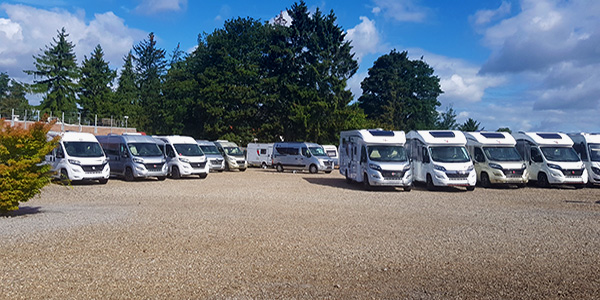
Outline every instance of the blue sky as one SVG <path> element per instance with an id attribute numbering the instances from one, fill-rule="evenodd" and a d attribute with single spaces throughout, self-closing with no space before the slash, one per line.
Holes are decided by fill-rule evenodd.
<path id="1" fill-rule="evenodd" d="M 346 31 L 360 65 L 359 71 L 348 83 L 357 100 L 361 93 L 360 84 L 374 60 L 394 49 L 408 52 L 411 59 L 423 59 L 435 69 L 444 93 L 439 99 L 442 104 L 440 112 L 450 105 L 458 112 L 458 121 L 462 123 L 469 117 L 479 120 L 486 131 L 508 126 L 514 131 L 575 131 L 600 132 L 600 0 L 464 0 L 458 1 L 436 0 L 405 0 L 327 1 L 305 1 L 312 12 L 318 8 L 325 12 L 333 10 L 338 19 L 338 25 Z M 75 51 L 79 62 L 89 55 L 97 44 L 101 45 L 113 69 L 121 68 L 123 55 L 153 31 L 158 39 L 158 46 L 170 53 L 180 42 L 182 50 L 189 51 L 195 46 L 198 34 L 220 28 L 225 20 L 240 17 L 248 17 L 268 21 L 292 5 L 294 1 L 193 1 L 185 0 L 89 1 L 59 0 L 29 1 L 5 1 L 0 3 L 0 71 L 22 82 L 30 82 L 34 79 L 21 71 L 33 68 L 33 56 L 41 53 L 41 49 L 50 44 L 60 28 L 65 27 L 76 47 Z M 31 102 L 36 104 L 36 97 L 32 95 Z"/>

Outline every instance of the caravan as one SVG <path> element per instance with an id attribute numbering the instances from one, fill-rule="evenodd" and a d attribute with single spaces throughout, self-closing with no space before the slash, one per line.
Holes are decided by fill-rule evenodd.
<path id="1" fill-rule="evenodd" d="M 249 166 L 260 167 L 264 169 L 272 167 L 272 163 L 273 143 L 267 144 L 269 143 L 249 143 L 247 146 L 247 162 Z"/>
<path id="2" fill-rule="evenodd" d="M 340 138 L 339 171 L 345 177 L 348 182 L 362 182 L 368 190 L 373 186 L 387 186 L 402 187 L 406 191 L 410 191 L 412 186 L 412 174 L 409 161 L 404 147 L 406 140 L 404 131 L 394 131 L 372 130 L 362 129 L 362 130 L 341 131 Z"/>
<path id="3" fill-rule="evenodd" d="M 128 134 L 118 135 L 110 134 L 112 135 L 98 136 L 96 137 L 100 143 L 109 160 L 111 175 L 122 177 L 128 181 L 132 181 L 136 178 L 156 177 L 160 181 L 165 180 L 168 170 L 165 158 L 158 146 L 155 139 L 151 137 L 139 134 Z"/>
<path id="4" fill-rule="evenodd" d="M 202 179 L 207 178 L 209 171 L 209 164 L 207 163 L 207 159 L 200 147 L 192 137 L 184 136 L 173 135 L 169 136 L 153 136 L 162 152 L 165 154 L 169 173 L 173 179 L 178 179 L 184 176 L 193 175 L 197 175 Z"/>
<path id="5" fill-rule="evenodd" d="M 520 132 L 514 136 L 517 142 L 517 149 L 528 163 L 529 175 L 529 180 L 536 180 L 539 186 L 546 187 L 552 184 L 571 184 L 578 188 L 582 187 L 588 182 L 588 175 L 583 163 L 573 148 L 573 142 L 565 133 L 541 132 Z"/>
<path id="6" fill-rule="evenodd" d="M 516 143 L 515 139 L 507 132 L 465 132 L 467 140 L 467 148 L 473 159 L 478 181 L 484 187 L 488 187 L 492 184 L 515 184 L 519 187 L 524 187 L 528 181 L 528 176 L 527 167 L 522 157 L 515 148 Z"/>
<path id="7" fill-rule="evenodd" d="M 51 139 L 59 135 L 60 140 L 58 145 L 50 154 L 46 155 L 46 163 L 51 164 L 51 171 L 56 172 L 57 176 L 64 180 L 68 179 L 73 181 L 86 180 L 97 180 L 102 184 L 107 184 L 110 174 L 110 168 L 106 157 L 98 141 L 94 135 L 90 133 L 74 132 L 62 132 L 64 133 L 49 132 L 48 135 Z"/>
<path id="8" fill-rule="evenodd" d="M 332 145 L 324 145 L 322 146 L 326 153 L 332 160 L 334 164 L 334 167 L 339 167 L 339 156 L 338 149 L 336 146 Z"/>
<path id="9" fill-rule="evenodd" d="M 579 155 L 586 167 L 588 175 L 588 183 L 591 185 L 596 185 L 600 184 L 600 134 L 596 133 L 574 133 L 568 134 L 574 143 L 573 148 Z"/>
<path id="10" fill-rule="evenodd" d="M 426 183 L 428 189 L 431 190 L 438 186 L 464 186 L 469 191 L 475 190 L 477 176 L 473 164 L 466 148 L 466 139 L 463 133 L 459 131 L 427 130 L 421 130 L 417 131 L 410 131 L 407 135 L 409 153 L 412 163 L 413 180 Z"/>
<path id="11" fill-rule="evenodd" d="M 273 157 L 273 165 L 279 173 L 287 169 L 294 170 L 307 170 L 311 173 L 317 173 L 322 170 L 326 173 L 331 173 L 333 169 L 333 162 L 326 154 L 321 145 L 313 143 L 297 142 L 278 142 L 274 144 Z"/>

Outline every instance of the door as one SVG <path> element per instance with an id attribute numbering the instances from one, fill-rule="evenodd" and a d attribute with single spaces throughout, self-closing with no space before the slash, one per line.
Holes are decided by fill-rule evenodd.
<path id="1" fill-rule="evenodd" d="M 538 174 L 542 168 L 544 161 L 544 160 L 540 151 L 538 147 L 531 147 L 530 153 L 531 153 L 529 164 L 529 176 L 531 180 L 537 180 L 538 176 Z M 545 175 L 549 176 L 549 173 Z"/>
<path id="2" fill-rule="evenodd" d="M 474 153 L 473 157 L 474 161 L 474 165 L 476 172 L 480 179 L 480 175 L 484 165 L 486 161 L 485 156 L 481 148 L 479 147 L 474 147 Z"/>

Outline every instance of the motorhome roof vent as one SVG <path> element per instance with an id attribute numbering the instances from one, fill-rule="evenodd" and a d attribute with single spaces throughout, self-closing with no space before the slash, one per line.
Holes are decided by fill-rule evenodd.
<path id="1" fill-rule="evenodd" d="M 556 133 L 537 133 L 538 136 L 544 139 L 562 139 L 561 135 L 560 135 Z"/>
<path id="2" fill-rule="evenodd" d="M 496 132 L 485 132 L 480 134 L 486 138 L 491 139 L 503 139 L 505 138 L 504 134 Z"/>
<path id="3" fill-rule="evenodd" d="M 455 136 L 454 132 L 450 131 L 431 131 L 429 132 L 433 137 L 438 138 L 454 138 Z"/>
<path id="4" fill-rule="evenodd" d="M 374 130 L 373 130 L 369 130 L 369 133 L 374 136 L 393 136 L 395 135 L 393 131 Z"/>

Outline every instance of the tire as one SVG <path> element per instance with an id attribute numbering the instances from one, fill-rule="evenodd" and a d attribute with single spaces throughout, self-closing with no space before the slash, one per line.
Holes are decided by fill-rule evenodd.
<path id="1" fill-rule="evenodd" d="M 363 177 L 363 183 L 365 190 L 370 191 L 374 190 L 373 189 L 370 183 L 369 182 L 368 175 L 365 173 Z"/>
<path id="2" fill-rule="evenodd" d="M 181 178 L 181 174 L 178 168 L 179 167 L 173 166 L 172 168 L 171 177 L 174 179 L 179 179 Z"/>
<path id="3" fill-rule="evenodd" d="M 325 171 L 325 174 L 329 174 L 333 171 Z"/>
<path id="4" fill-rule="evenodd" d="M 126 181 L 134 181 L 135 179 L 133 172 L 131 168 L 127 167 L 125 171 L 124 177 Z"/>
<path id="5" fill-rule="evenodd" d="M 410 192 L 412 190 L 412 186 L 410 185 L 408 186 L 404 186 L 403 189 L 405 192 Z"/>
<path id="6" fill-rule="evenodd" d="M 63 183 L 69 183 L 70 181 L 67 170 L 62 168 L 59 176 L 59 180 Z"/>
<path id="7" fill-rule="evenodd" d="M 277 164 L 276 168 L 277 172 L 283 172 L 284 170 L 283 166 L 281 164 Z"/>
<path id="8" fill-rule="evenodd" d="M 242 168 L 244 169 L 240 169 L 239 168 L 240 172 L 245 172 L 246 170 L 246 168 Z"/>
<path id="9" fill-rule="evenodd" d="M 225 171 L 230 171 L 230 168 L 228 163 L 226 161 L 225 166 Z"/>
<path id="10" fill-rule="evenodd" d="M 209 173 L 201 173 L 203 174 L 199 174 L 199 178 L 202 179 L 203 179 L 207 178 L 208 174 Z"/>
<path id="11" fill-rule="evenodd" d="M 100 179 L 98 180 L 100 184 L 107 184 L 108 180 L 109 179 L 102 178 L 104 179 Z"/>
<path id="12" fill-rule="evenodd" d="M 310 173 L 313 174 L 314 174 L 318 173 L 318 169 L 316 165 L 312 164 L 314 165 L 310 165 L 309 170 Z"/>
<path id="13" fill-rule="evenodd" d="M 267 164 L 264 162 L 262 162 L 261 167 L 263 169 L 267 169 Z"/>
<path id="14" fill-rule="evenodd" d="M 348 184 L 352 184 L 353 182 L 353 180 L 348 176 L 348 172 L 346 169 L 345 173 L 345 177 L 346 181 Z"/>
<path id="15" fill-rule="evenodd" d="M 432 178 L 430 174 L 427 174 L 426 181 L 426 186 L 427 190 L 432 191 L 436 188 L 433 182 Z"/>
<path id="16" fill-rule="evenodd" d="M 480 176 L 481 186 L 485 188 L 489 188 L 491 185 L 491 183 L 488 174 L 484 172 L 482 172 Z"/>
<path id="17" fill-rule="evenodd" d="M 158 181 L 164 181 L 166 178 L 166 176 L 161 176 L 157 177 Z"/>
<path id="18" fill-rule="evenodd" d="M 466 189 L 468 191 L 474 191 L 475 190 L 475 186 L 467 186 Z"/>
<path id="19" fill-rule="evenodd" d="M 548 179 L 546 174 L 542 172 L 539 172 L 537 178 L 537 184 L 539 187 L 543 187 L 546 188 L 550 186 Z"/>
<path id="20" fill-rule="evenodd" d="M 582 189 L 587 185 L 583 184 L 579 184 L 574 186 L 576 190 L 577 189 Z"/>
<path id="21" fill-rule="evenodd" d="M 517 188 L 522 188 L 526 187 L 526 184 L 524 183 L 519 183 L 521 184 L 517 184 Z"/>

